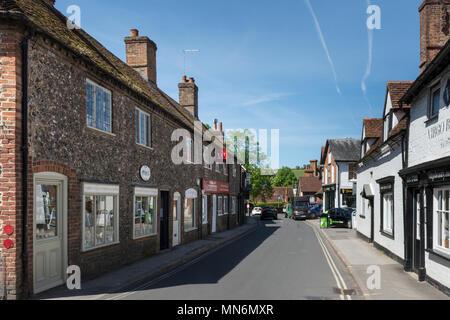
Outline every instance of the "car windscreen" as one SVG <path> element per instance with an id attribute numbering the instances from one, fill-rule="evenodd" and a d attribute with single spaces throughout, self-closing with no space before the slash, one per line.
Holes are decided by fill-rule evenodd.
<path id="1" fill-rule="evenodd" d="M 299 201 L 295 201 L 294 203 L 294 207 L 297 208 L 308 208 L 309 206 L 308 202 Z"/>

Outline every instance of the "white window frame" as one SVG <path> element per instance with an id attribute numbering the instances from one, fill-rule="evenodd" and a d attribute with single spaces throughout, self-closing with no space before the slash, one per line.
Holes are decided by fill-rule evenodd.
<path id="1" fill-rule="evenodd" d="M 192 138 L 191 137 L 187 137 L 186 140 L 186 150 L 188 150 L 188 153 L 186 157 L 186 163 L 189 164 L 193 164 L 194 162 L 194 158 L 193 160 L 194 154 L 194 142 Z"/>
<path id="2" fill-rule="evenodd" d="M 450 258 L 450 248 L 445 248 L 445 244 L 441 245 L 439 237 L 439 227 L 441 227 L 441 231 L 444 236 L 445 234 L 445 230 L 444 226 L 440 226 L 439 219 L 440 214 L 444 215 L 446 213 L 450 213 L 445 209 L 444 204 L 441 211 L 439 205 L 439 200 L 438 196 L 439 192 L 442 192 L 442 196 L 444 197 L 446 191 L 448 191 L 450 196 L 450 186 L 443 187 L 434 189 L 434 194 L 433 217 L 433 250 L 442 254 Z"/>
<path id="3" fill-rule="evenodd" d="M 388 233 L 386 234 L 393 235 L 394 233 L 394 228 L 393 230 L 394 222 L 394 193 L 392 192 L 386 192 L 388 193 L 383 193 L 381 194 L 383 206 L 383 223 L 382 228 L 383 232 Z M 386 201 L 386 197 L 387 197 L 390 196 L 390 202 Z"/>
<path id="4" fill-rule="evenodd" d="M 97 112 L 96 111 L 97 107 L 96 92 L 95 88 L 99 88 L 109 93 L 109 104 L 110 114 L 109 125 L 110 131 L 108 131 L 98 128 L 99 127 L 89 125 L 87 119 L 87 90 L 86 93 L 86 107 L 85 111 L 86 117 L 86 126 L 89 128 L 103 132 L 111 134 L 113 134 L 112 121 L 113 116 L 112 111 L 112 91 L 100 85 L 89 79 L 86 79 L 86 84 L 88 83 L 94 86 L 93 107 L 93 122 L 96 123 L 96 116 Z"/>
<path id="5" fill-rule="evenodd" d="M 152 118 L 150 114 L 144 111 L 139 108 L 135 108 L 135 113 L 137 110 L 138 114 L 138 124 L 135 123 L 135 126 L 137 126 L 137 131 L 139 135 L 139 138 L 137 143 L 136 141 L 137 137 L 135 137 L 135 140 L 136 144 L 149 148 L 152 148 Z M 141 125 L 142 127 L 141 120 L 141 114 L 148 116 L 149 120 L 149 126 L 147 134 L 148 136 L 148 145 L 144 144 L 141 143 L 141 135 L 140 137 L 141 131 Z M 136 136 L 136 131 L 135 134 Z"/>
<path id="6" fill-rule="evenodd" d="M 134 187 L 133 206 L 132 222 L 133 230 L 133 240 L 149 237 L 153 236 L 158 234 L 158 194 L 159 194 L 158 189 L 154 188 Z M 156 223 L 156 231 L 149 234 L 142 235 L 138 236 L 136 236 L 135 231 L 135 224 L 134 220 L 135 218 L 136 202 L 136 197 L 153 197 L 156 199 L 155 204 L 155 214 L 154 212 Z"/>
<path id="7" fill-rule="evenodd" d="M 208 197 L 207 195 L 203 195 L 202 198 L 202 223 L 203 225 L 208 224 Z"/>
<path id="8" fill-rule="evenodd" d="M 100 184 L 88 183 L 83 183 L 82 220 L 82 252 L 87 252 L 93 250 L 110 246 L 120 243 L 119 232 L 119 217 L 120 207 L 119 209 L 120 190 L 119 185 Z M 114 233 L 115 241 L 97 246 L 95 244 L 95 240 L 94 241 L 94 246 L 86 249 L 85 242 L 85 234 L 86 214 L 85 209 L 87 196 L 111 196 L 115 197 L 115 205 L 116 211 L 114 214 Z M 94 239 L 95 239 L 95 227 L 94 228 Z"/>

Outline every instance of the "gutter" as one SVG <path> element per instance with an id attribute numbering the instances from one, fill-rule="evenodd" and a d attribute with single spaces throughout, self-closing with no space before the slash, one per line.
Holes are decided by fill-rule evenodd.
<path id="1" fill-rule="evenodd" d="M 28 254 L 27 250 L 28 236 L 28 158 L 29 154 L 28 145 L 28 54 L 29 40 L 34 36 L 35 30 L 30 28 L 20 44 L 22 55 L 22 137 L 21 141 L 22 163 L 22 226 L 23 230 L 22 235 L 22 262 L 23 282 L 22 284 L 24 293 L 28 294 L 29 287 L 28 282 Z"/>

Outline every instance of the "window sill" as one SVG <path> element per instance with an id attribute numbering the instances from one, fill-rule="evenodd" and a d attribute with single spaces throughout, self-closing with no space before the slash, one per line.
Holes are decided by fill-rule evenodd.
<path id="1" fill-rule="evenodd" d="M 449 261 L 450 261 L 450 252 L 447 253 L 440 249 L 436 249 L 436 248 L 434 249 L 425 249 L 425 251 L 431 254 L 446 260 Z"/>
<path id="2" fill-rule="evenodd" d="M 89 252 L 97 250 L 102 249 L 113 246 L 120 244 L 120 241 L 115 241 L 117 242 L 110 243 L 103 245 L 90 248 L 87 249 L 85 248 L 82 249 L 82 253 Z"/>
<path id="3" fill-rule="evenodd" d="M 133 240 L 144 240 L 148 238 L 153 238 L 157 236 L 157 233 L 152 233 L 152 234 L 140 236 L 137 236 L 133 237 Z"/>
<path id="4" fill-rule="evenodd" d="M 380 230 L 380 234 L 392 240 L 395 240 L 394 234 L 383 230 Z"/>
<path id="5" fill-rule="evenodd" d="M 439 118 L 439 113 L 435 115 L 426 120 L 424 123 L 427 124 L 427 125 L 437 121 Z"/>
<path id="6" fill-rule="evenodd" d="M 135 144 L 139 147 L 145 148 L 145 149 L 153 151 L 154 149 L 153 147 L 144 145 L 139 143 L 137 143 Z"/>
<path id="7" fill-rule="evenodd" d="M 116 136 L 114 133 L 105 131 L 94 127 L 92 127 L 88 125 L 85 127 L 95 132 L 102 133 L 109 136 L 113 137 L 117 137 Z"/>

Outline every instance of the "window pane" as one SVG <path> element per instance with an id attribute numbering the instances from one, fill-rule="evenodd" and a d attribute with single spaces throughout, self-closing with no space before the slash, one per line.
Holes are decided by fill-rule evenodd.
<path id="1" fill-rule="evenodd" d="M 135 110 L 135 142 L 138 143 L 139 143 L 140 140 L 139 135 L 139 111 L 137 110 Z"/>
<path id="2" fill-rule="evenodd" d="M 449 245 L 449 212 L 447 211 L 444 216 L 444 247 L 448 249 L 450 248 Z"/>
<path id="3" fill-rule="evenodd" d="M 94 123 L 94 87 L 91 83 L 87 82 L 86 85 L 86 117 L 87 125 L 90 126 L 95 126 Z"/>
<path id="4" fill-rule="evenodd" d="M 103 97 L 104 117 L 103 121 L 104 123 L 103 130 L 109 132 L 113 131 L 111 129 L 111 97 L 109 93 L 105 91 L 104 90 Z"/>
<path id="5" fill-rule="evenodd" d="M 432 104 L 432 115 L 433 115 L 437 114 L 439 110 L 440 98 L 440 88 L 433 93 Z"/>
<path id="6" fill-rule="evenodd" d="M 147 131 L 146 140 L 146 145 L 150 147 L 151 145 L 151 125 L 150 116 L 148 115 L 146 115 L 146 133 Z"/>
<path id="7" fill-rule="evenodd" d="M 84 233 L 85 243 L 85 248 L 90 248 L 94 247 L 95 243 L 94 242 L 95 224 L 94 213 L 95 208 L 94 207 L 94 197 L 92 196 L 89 196 L 85 197 L 85 229 Z"/>
<path id="8" fill-rule="evenodd" d="M 442 210 L 443 206 L 443 201 L 442 196 L 443 192 L 441 191 L 439 191 L 438 194 L 438 210 Z"/>
<path id="9" fill-rule="evenodd" d="M 55 237 L 58 235 L 57 232 L 57 186 L 53 185 L 37 185 L 36 204 L 36 239 L 41 240 Z"/>
<path id="10" fill-rule="evenodd" d="M 142 236 L 141 219 L 143 209 L 142 198 L 140 197 L 136 197 L 135 204 L 135 213 L 134 220 L 135 236 Z"/>
<path id="11" fill-rule="evenodd" d="M 184 229 L 187 230 L 192 228 L 195 226 L 194 215 L 194 199 L 185 199 L 184 219 Z"/>
<path id="12" fill-rule="evenodd" d="M 112 243 L 115 241 L 114 226 L 114 217 L 115 197 L 113 196 L 107 196 L 105 206 L 106 204 L 105 211 L 105 229 L 106 243 Z"/>
<path id="13" fill-rule="evenodd" d="M 106 214 L 105 210 L 106 206 L 106 200 L 104 196 L 97 196 L 95 197 L 96 217 L 96 242 L 95 240 L 96 245 L 100 245 L 105 244 L 105 224 L 106 218 L 105 214 Z"/>
<path id="14" fill-rule="evenodd" d="M 152 234 L 156 232 L 156 197 L 146 197 L 144 202 L 145 208 L 145 216 L 143 217 L 144 235 L 148 235 Z"/>
<path id="15" fill-rule="evenodd" d="M 140 144 L 145 145 L 146 145 L 146 135 L 147 137 L 146 129 L 145 120 L 146 122 L 145 115 L 146 114 L 141 113 L 140 116 L 140 126 L 141 124 L 140 131 Z"/>
<path id="16" fill-rule="evenodd" d="M 444 210 L 449 211 L 449 190 L 447 190 L 446 192 L 445 190 L 445 195 L 443 201 L 444 199 Z"/>

